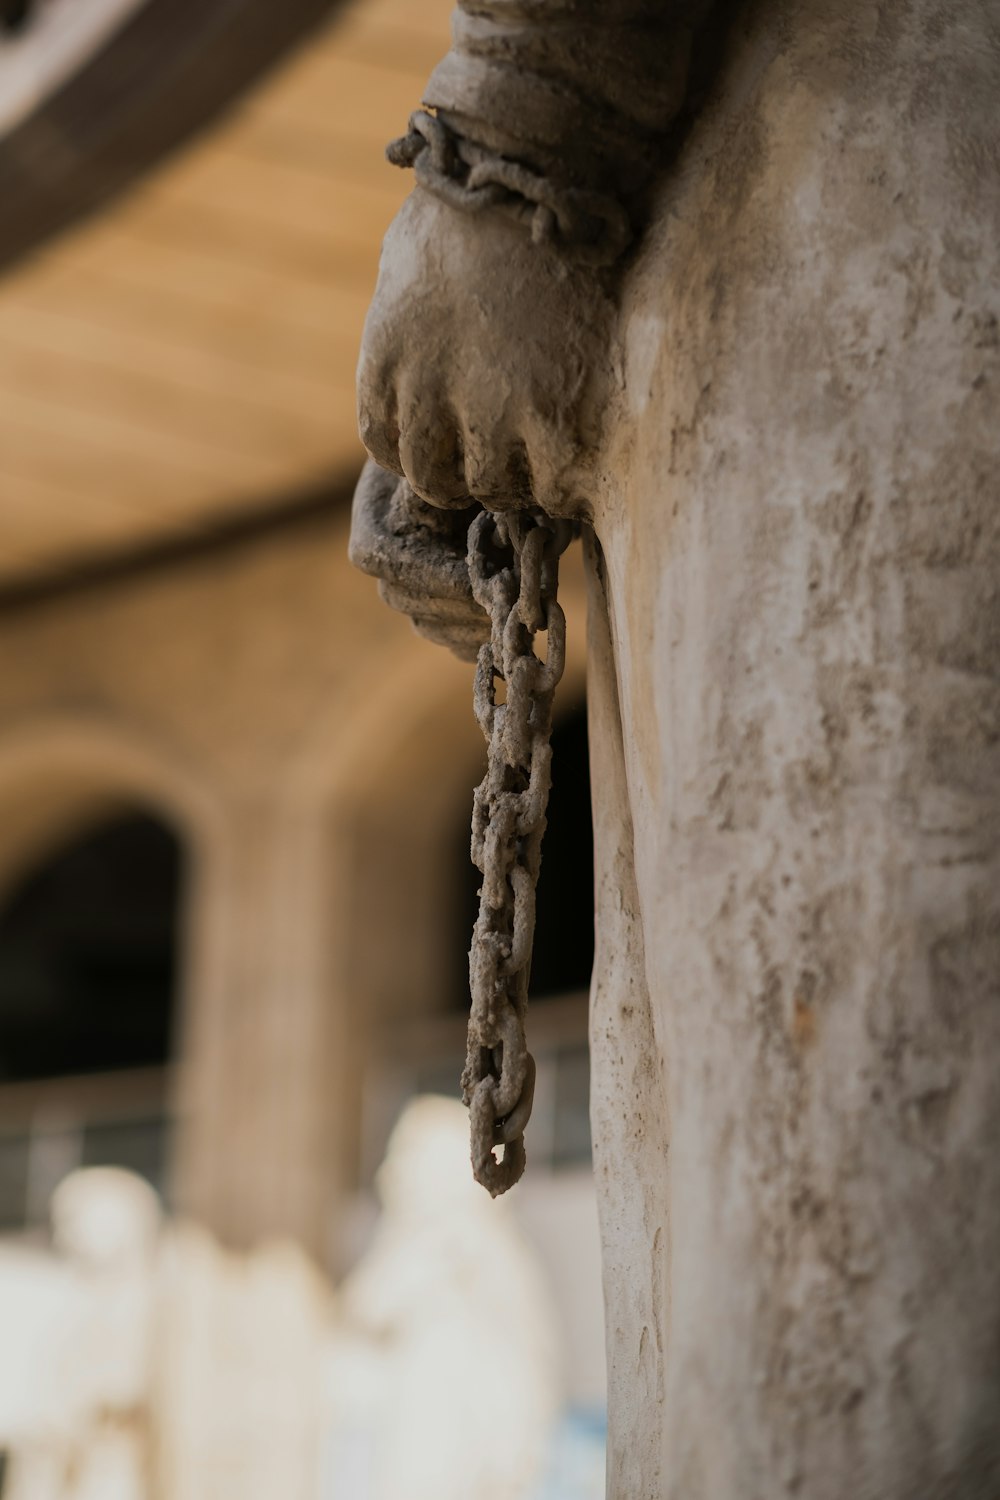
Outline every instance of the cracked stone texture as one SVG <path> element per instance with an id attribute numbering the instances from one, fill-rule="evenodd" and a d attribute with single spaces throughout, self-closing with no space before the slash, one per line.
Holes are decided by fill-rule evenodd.
<path id="1" fill-rule="evenodd" d="M 434 504 L 537 502 L 591 521 L 591 694 L 599 941 L 592 1014 L 594 1135 L 605 1259 L 610 1405 L 609 1495 L 616 1500 L 995 1500 L 1000 1488 L 1000 738 L 1000 266 L 1000 12 L 995 0 L 802 0 L 791 8 L 757 1 L 736 16 L 714 90 L 659 183 L 650 227 L 618 286 L 566 273 L 509 225 L 460 216 L 415 194 L 389 239 L 361 368 L 362 427 L 372 452 Z"/>
<path id="2" fill-rule="evenodd" d="M 615 775 L 597 770 L 599 949 L 593 1013 L 594 1108 L 605 1248 L 611 1393 L 610 1495 L 616 1500 L 842 1500 L 988 1500 L 1000 1493 L 1000 837 L 1000 339 L 999 12 L 995 3 L 750 7 L 737 32 L 723 78 L 671 178 L 622 298 L 623 390 L 599 468 L 595 615 L 606 597 L 614 670 L 593 670 L 593 740 Z M 622 829 L 634 829 L 634 885 L 623 872 Z"/>

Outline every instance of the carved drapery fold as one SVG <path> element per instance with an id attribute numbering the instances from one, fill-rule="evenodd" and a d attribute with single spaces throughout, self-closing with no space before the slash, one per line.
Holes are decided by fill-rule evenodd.
<path id="1" fill-rule="evenodd" d="M 657 165 L 688 97 L 697 42 L 714 0 L 551 0 L 461 0 L 453 19 L 453 47 L 431 75 L 423 100 L 429 110 L 411 116 L 409 134 L 388 147 L 394 165 L 415 167 L 420 184 L 453 206 L 472 213 L 497 207 L 530 224 L 535 241 L 548 241 L 597 266 L 614 264 L 631 239 L 638 215 L 638 198 Z"/>
<path id="2" fill-rule="evenodd" d="M 657 163 L 657 147 L 684 103 L 695 33 L 712 7 L 708 0 L 557 0 L 553 4 L 518 0 L 462 0 L 453 17 L 453 48 L 432 73 L 423 101 L 463 135 L 504 155 L 521 160 L 538 172 L 555 173 L 570 184 L 619 193 L 626 199 L 642 187 Z"/>

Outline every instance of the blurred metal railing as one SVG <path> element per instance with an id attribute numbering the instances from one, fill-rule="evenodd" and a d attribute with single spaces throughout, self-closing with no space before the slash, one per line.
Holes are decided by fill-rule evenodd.
<path id="1" fill-rule="evenodd" d="M 49 1200 L 56 1186 L 70 1171 L 83 1166 L 114 1165 L 136 1170 L 164 1196 L 167 1188 L 167 1158 L 170 1130 L 170 1072 L 164 1068 L 150 1068 L 0 1085 L 0 1233 L 17 1233 L 42 1227 L 46 1221 Z"/>

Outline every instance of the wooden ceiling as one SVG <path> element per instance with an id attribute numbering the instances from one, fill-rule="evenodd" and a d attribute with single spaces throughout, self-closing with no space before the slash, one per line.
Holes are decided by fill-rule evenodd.
<path id="1" fill-rule="evenodd" d="M 354 414 L 353 376 L 362 324 L 375 278 L 381 236 L 410 184 L 383 160 L 384 142 L 403 130 L 431 69 L 447 46 L 451 0 L 355 0 L 225 117 L 89 223 L 52 241 L 0 281 L 0 584 L 86 564 L 102 554 L 205 528 L 342 478 L 361 461 Z"/>

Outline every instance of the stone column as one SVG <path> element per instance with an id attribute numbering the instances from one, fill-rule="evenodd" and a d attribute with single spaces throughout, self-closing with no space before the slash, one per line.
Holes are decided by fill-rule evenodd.
<path id="1" fill-rule="evenodd" d="M 179 1205 L 235 1246 L 277 1235 L 292 1235 L 326 1265 L 337 1244 L 335 1219 L 341 1194 L 352 1188 L 358 1157 L 363 1070 L 373 1029 L 439 1009 L 454 959 L 446 916 L 452 898 L 451 827 L 469 807 L 483 742 L 471 709 L 468 665 L 448 661 L 400 625 L 387 662 L 361 660 L 357 671 L 282 766 L 270 792 L 258 788 L 226 799 L 193 857 L 184 1031 L 177 1050 L 183 1062 L 179 1104 L 182 1121 L 177 1175 Z"/>
<path id="2" fill-rule="evenodd" d="M 594 996 L 595 1120 L 607 1266 L 612 1399 L 611 1500 L 932 1500 L 986 1500 L 1000 1492 L 1000 745 L 1000 193 L 995 6 L 913 4 L 798 7 L 790 28 L 759 12 L 687 147 L 691 169 L 665 187 L 657 223 L 625 293 L 625 407 L 596 521 L 617 678 L 596 709 L 596 746 L 623 744 L 621 775 L 597 782 L 602 941 L 615 955 Z M 635 900 L 621 871 L 620 829 L 634 829 Z"/>
<path id="3" fill-rule="evenodd" d="M 342 1103 L 342 1083 L 351 1073 L 351 1035 L 342 998 L 331 981 L 331 895 L 336 857 L 322 806 L 295 807 L 280 798 L 229 805 L 222 819 L 216 847 L 206 849 L 191 897 L 192 929 L 189 934 L 189 991 L 179 1052 L 186 1059 L 179 1103 L 181 1118 L 177 1178 L 179 1207 L 213 1230 L 226 1244 L 245 1247 L 271 1237 L 291 1236 L 324 1261 L 330 1218 L 344 1174 L 342 1133 L 354 1123 Z"/>

